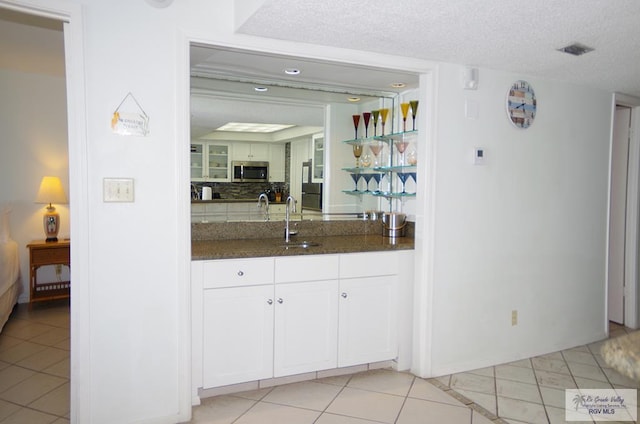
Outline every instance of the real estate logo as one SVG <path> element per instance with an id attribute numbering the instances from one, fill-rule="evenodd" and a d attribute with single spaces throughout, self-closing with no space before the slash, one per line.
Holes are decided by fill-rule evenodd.
<path id="1" fill-rule="evenodd" d="M 638 405 L 637 390 L 633 389 L 565 389 L 565 417 L 566 421 L 607 421 L 624 422 L 626 421 L 637 422 L 637 407 Z"/>

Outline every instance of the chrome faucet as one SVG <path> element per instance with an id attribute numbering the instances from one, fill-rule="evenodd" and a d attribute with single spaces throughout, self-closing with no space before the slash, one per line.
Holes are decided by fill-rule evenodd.
<path id="1" fill-rule="evenodd" d="M 257 207 L 261 208 L 262 201 L 264 200 L 265 206 L 265 221 L 269 221 L 270 217 L 269 216 L 269 202 L 268 197 L 264 192 L 259 195 Z"/>
<path id="2" fill-rule="evenodd" d="M 285 220 L 286 224 L 285 229 L 285 241 L 286 243 L 290 242 L 290 216 L 291 212 L 296 213 L 296 200 L 290 195 L 286 198 L 285 207 Z"/>

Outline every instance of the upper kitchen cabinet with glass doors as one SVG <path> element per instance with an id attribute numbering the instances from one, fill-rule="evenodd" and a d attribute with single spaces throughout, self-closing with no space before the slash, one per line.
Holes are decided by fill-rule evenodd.
<path id="1" fill-rule="evenodd" d="M 213 143 L 205 142 L 194 142 L 190 144 L 190 167 L 191 181 L 208 182 L 226 182 L 230 181 L 230 149 L 228 144 L 217 142 Z"/>
<path id="2" fill-rule="evenodd" d="M 313 168 L 312 177 L 312 183 L 324 183 L 324 133 L 320 133 L 312 135 L 312 141 L 313 159 L 312 164 Z"/>

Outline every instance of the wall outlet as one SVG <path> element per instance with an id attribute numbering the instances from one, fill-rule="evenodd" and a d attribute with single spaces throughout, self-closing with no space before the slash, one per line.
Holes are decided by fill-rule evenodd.
<path id="1" fill-rule="evenodd" d="M 518 324 L 518 311 L 516 310 L 512 310 L 511 317 L 511 325 L 514 326 Z"/>

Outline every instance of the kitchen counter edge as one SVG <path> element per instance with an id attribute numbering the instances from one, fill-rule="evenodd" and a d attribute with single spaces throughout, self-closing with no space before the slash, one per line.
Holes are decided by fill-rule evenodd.
<path id="1" fill-rule="evenodd" d="M 414 238 L 400 237 L 393 238 L 370 234 L 367 235 L 329 236 L 304 238 L 293 238 L 292 243 L 307 241 L 318 243 L 320 245 L 307 248 L 295 247 L 286 247 L 283 238 L 219 240 L 200 240 L 192 241 L 192 261 L 260 257 L 310 255 L 350 253 L 401 250 L 414 250 Z"/>

